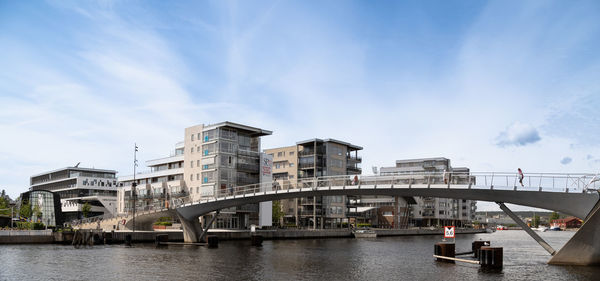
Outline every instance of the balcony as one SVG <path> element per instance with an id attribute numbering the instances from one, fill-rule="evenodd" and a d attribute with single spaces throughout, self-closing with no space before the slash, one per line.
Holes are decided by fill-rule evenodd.
<path id="1" fill-rule="evenodd" d="M 238 155 L 244 156 L 257 157 L 257 158 L 260 157 L 260 153 L 255 151 L 246 150 L 238 149 L 237 152 Z"/>
<path id="2" fill-rule="evenodd" d="M 312 148 L 303 147 L 305 148 L 297 153 L 300 156 L 306 156 L 315 155 L 315 150 Z M 317 148 L 316 153 L 317 155 L 321 155 L 325 154 L 325 149 L 323 148 Z"/>
<path id="3" fill-rule="evenodd" d="M 347 162 L 362 162 L 362 157 L 360 156 L 348 156 L 347 154 L 346 160 L 347 158 Z"/>
<path id="4" fill-rule="evenodd" d="M 315 167 L 314 162 L 310 163 L 299 163 L 298 166 L 299 169 L 313 169 Z"/>
<path id="5" fill-rule="evenodd" d="M 251 164 L 241 163 L 237 163 L 236 166 L 237 170 L 240 171 L 248 172 L 253 173 L 258 173 L 260 168 L 258 164 Z"/>

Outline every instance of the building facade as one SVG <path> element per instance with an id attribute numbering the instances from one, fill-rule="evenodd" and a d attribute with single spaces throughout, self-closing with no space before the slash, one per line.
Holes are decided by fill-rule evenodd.
<path id="1" fill-rule="evenodd" d="M 273 156 L 273 177 L 279 185 L 285 188 L 295 188 L 300 180 L 317 177 L 347 175 L 359 175 L 362 171 L 360 166 L 362 159 L 358 155 L 358 151 L 362 150 L 362 147 L 334 139 L 312 139 L 304 141 L 297 142 L 295 146 L 268 149 L 264 152 Z M 281 205 L 284 213 L 283 224 L 288 225 L 295 225 L 301 227 L 326 228 L 334 228 L 340 226 L 343 222 L 347 222 L 347 196 L 319 196 L 304 198 L 281 200 Z"/>
<path id="2" fill-rule="evenodd" d="M 207 125 L 201 124 L 184 129 L 184 141 L 177 144 L 174 153 L 169 157 L 147 161 L 151 171 L 139 173 L 135 175 L 138 193 L 137 210 L 141 209 L 164 208 L 172 204 L 195 202 L 225 194 L 233 194 L 236 187 L 259 183 L 261 179 L 271 182 L 270 173 L 268 180 L 261 173 L 261 137 L 272 134 L 270 131 L 231 122 L 216 123 Z M 258 224 L 259 204 L 251 204 L 222 210 L 215 223 L 217 228 L 228 228 L 233 229 L 246 228 L 253 224 Z M 122 187 L 119 195 L 120 211 L 128 213 L 131 209 L 131 183 L 135 181 L 133 176 L 119 177 Z M 209 218 L 200 218 L 204 220 Z"/>
<path id="3" fill-rule="evenodd" d="M 410 224 L 416 226 L 452 225 L 461 226 L 469 224 L 475 219 L 476 205 L 476 201 L 468 200 L 427 197 L 426 197 L 415 197 L 416 204 L 410 205 L 410 216 L 411 220 Z M 431 158 L 396 160 L 396 166 L 392 167 L 382 167 L 380 170 L 380 175 L 394 175 L 405 174 L 434 173 L 438 175 L 448 175 L 443 177 L 432 177 L 431 182 L 445 181 L 449 180 L 453 182 L 458 183 L 462 181 L 467 182 L 468 180 L 469 169 L 462 167 L 452 167 L 449 159 L 441 157 Z"/>
<path id="4" fill-rule="evenodd" d="M 40 222 L 49 227 L 63 226 L 64 218 L 61 208 L 60 194 L 44 190 L 36 190 L 34 191 L 28 191 L 21 194 L 21 205 L 30 204 L 32 211 L 30 221 L 35 222 Z"/>
<path id="5" fill-rule="evenodd" d="M 189 190 L 186 185 L 184 179 L 184 144 L 181 142 L 175 145 L 175 150 L 171 152 L 169 157 L 167 157 L 146 161 L 146 165 L 151 170 L 133 175 L 122 176 L 118 178 L 120 185 L 118 193 L 118 213 L 127 213 L 132 211 L 135 201 L 136 210 L 140 211 L 165 208 L 174 203 L 177 204 L 189 202 Z M 136 182 L 136 188 L 137 198 L 134 199 L 132 195 L 132 183 Z"/>
<path id="6" fill-rule="evenodd" d="M 66 222 L 77 219 L 83 218 L 82 206 L 86 203 L 91 204 L 91 210 L 87 217 L 109 214 L 115 214 L 117 211 L 117 194 L 118 184 L 115 176 L 117 172 L 113 170 L 73 167 L 69 167 L 38 174 L 30 177 L 30 191 L 44 190 L 59 194 L 63 216 Z"/>

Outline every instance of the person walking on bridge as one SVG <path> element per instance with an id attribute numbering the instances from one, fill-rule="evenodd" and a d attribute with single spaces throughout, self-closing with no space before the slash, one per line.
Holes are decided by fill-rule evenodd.
<path id="1" fill-rule="evenodd" d="M 524 175 L 521 169 L 519 167 L 518 170 L 518 175 L 519 181 L 522 187 L 524 187 L 523 183 Z"/>

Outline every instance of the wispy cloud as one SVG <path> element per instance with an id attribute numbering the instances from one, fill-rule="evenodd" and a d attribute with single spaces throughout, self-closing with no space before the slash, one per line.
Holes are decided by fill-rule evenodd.
<path id="1" fill-rule="evenodd" d="M 560 162 L 561 164 L 566 165 L 571 163 L 572 162 L 572 158 L 570 157 L 564 157 Z"/>

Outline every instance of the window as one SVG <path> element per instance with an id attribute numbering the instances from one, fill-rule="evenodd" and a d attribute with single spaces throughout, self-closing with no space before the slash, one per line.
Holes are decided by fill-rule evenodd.
<path id="1" fill-rule="evenodd" d="M 199 180 L 200 179 L 200 175 L 198 172 L 196 175 L 196 179 Z"/>
<path id="2" fill-rule="evenodd" d="M 204 142 L 208 142 L 214 140 L 216 137 L 217 133 L 217 129 L 214 129 L 206 131 L 202 134 L 204 134 Z"/>
<path id="3" fill-rule="evenodd" d="M 294 177 L 294 175 L 289 175 L 289 179 L 293 179 Z"/>
<path id="4" fill-rule="evenodd" d="M 443 215 L 446 213 L 442 210 L 440 210 L 439 213 L 439 215 Z"/>
<path id="5" fill-rule="evenodd" d="M 289 156 L 293 156 L 294 155 L 294 151 L 290 151 L 289 154 Z"/>
<path id="6" fill-rule="evenodd" d="M 193 147 L 190 149 L 192 154 L 193 152 L 194 154 L 194 147 Z"/>
<path id="7" fill-rule="evenodd" d="M 289 167 L 294 167 L 294 163 L 289 163 Z"/>
<path id="8" fill-rule="evenodd" d="M 197 140 L 201 140 L 202 138 L 201 137 L 201 133 L 198 133 L 197 136 Z"/>
<path id="9" fill-rule="evenodd" d="M 190 181 L 193 181 L 193 175 L 194 174 L 190 175 Z"/>
<path id="10" fill-rule="evenodd" d="M 278 169 L 280 168 L 280 164 L 275 164 L 275 168 Z"/>
<path id="11" fill-rule="evenodd" d="M 197 167 L 200 167 L 200 160 L 197 160 L 197 164 L 196 162 Z"/>
<path id="12" fill-rule="evenodd" d="M 190 161 L 190 167 L 193 168 L 194 166 L 194 162 L 192 161 Z"/>
<path id="13" fill-rule="evenodd" d="M 283 152 L 278 152 L 277 157 L 282 157 L 283 156 Z"/>
<path id="14" fill-rule="evenodd" d="M 192 134 L 191 137 L 191 141 L 194 141 L 194 134 Z"/>

